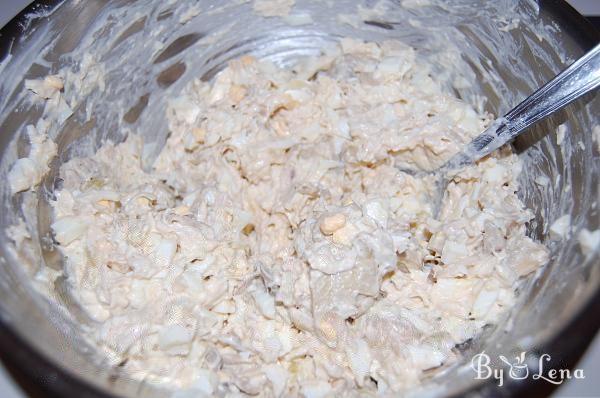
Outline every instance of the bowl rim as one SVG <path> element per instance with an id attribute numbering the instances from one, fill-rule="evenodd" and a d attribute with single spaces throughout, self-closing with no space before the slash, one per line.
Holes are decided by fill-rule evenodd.
<path id="1" fill-rule="evenodd" d="M 84 398 L 119 398 L 117 396 L 89 383 L 44 354 L 38 351 L 17 332 L 4 318 L 0 315 L 0 363 L 8 368 L 8 374 L 22 381 L 16 381 L 22 389 L 42 392 L 46 396 L 55 397 L 76 396 Z M 563 328 L 535 351 L 542 352 L 558 351 L 562 354 L 558 360 L 555 356 L 548 364 L 548 368 L 573 368 L 596 335 L 600 327 L 600 318 L 595 316 L 600 304 L 600 288 L 596 288 L 587 301 Z M 554 18 L 573 40 L 585 51 L 600 42 L 600 33 L 591 23 L 564 0 L 541 1 L 539 5 Z M 509 379 L 504 386 L 500 387 L 491 379 L 473 385 L 470 389 L 453 395 L 458 398 L 466 395 L 489 396 L 547 396 L 558 387 L 540 380 L 534 381 L 530 379 L 520 383 Z M 32 2 L 0 29 L 0 62 L 4 61 L 12 51 L 14 42 L 26 32 L 30 15 L 40 11 L 40 7 L 46 11 L 53 11 L 64 4 L 65 0 L 38 0 Z M 27 379 L 28 386 L 22 385 Z"/>

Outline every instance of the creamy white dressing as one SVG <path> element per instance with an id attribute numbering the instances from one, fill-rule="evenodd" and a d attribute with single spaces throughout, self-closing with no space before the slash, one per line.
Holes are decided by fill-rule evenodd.
<path id="1" fill-rule="evenodd" d="M 289 15 L 290 12 L 295 3 L 295 0 L 253 0 L 253 10 L 259 15 L 266 17 L 283 17 Z"/>

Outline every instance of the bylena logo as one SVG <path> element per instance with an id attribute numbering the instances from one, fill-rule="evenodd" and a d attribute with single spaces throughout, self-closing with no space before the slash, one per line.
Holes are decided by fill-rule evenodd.
<path id="1" fill-rule="evenodd" d="M 492 378 L 497 381 L 498 386 L 504 386 L 506 377 L 515 380 L 522 380 L 530 377 L 534 380 L 543 380 L 556 385 L 562 384 L 565 380 L 576 379 L 584 379 L 585 375 L 582 369 L 548 369 L 544 367 L 551 359 L 550 354 L 543 354 L 529 364 L 537 362 L 537 369 L 530 372 L 529 366 L 527 361 L 527 352 L 523 351 L 512 360 L 510 360 L 502 355 L 498 356 L 499 360 L 508 366 L 508 375 L 505 374 L 506 369 L 504 367 L 496 368 L 491 365 L 491 358 L 484 352 L 475 355 L 472 359 L 471 366 L 475 374 L 475 379 L 488 379 Z"/>

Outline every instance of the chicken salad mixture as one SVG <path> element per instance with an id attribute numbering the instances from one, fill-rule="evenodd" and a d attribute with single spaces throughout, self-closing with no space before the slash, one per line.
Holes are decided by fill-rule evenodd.
<path id="1" fill-rule="evenodd" d="M 177 387 L 179 396 L 241 395 L 325 397 L 346 395 L 356 391 L 384 394 L 405 391 L 419 384 L 425 371 L 452 363 L 458 354 L 454 346 L 476 336 L 485 325 L 497 323 L 514 302 L 517 280 L 534 272 L 548 260 L 548 249 L 526 236 L 526 223 L 534 217 L 517 196 L 521 162 L 507 147 L 458 173 L 448 185 L 439 214 L 434 214 L 435 177 L 402 173 L 405 168 L 429 170 L 441 165 L 493 119 L 446 92 L 428 67 L 418 62 L 413 49 L 399 42 L 367 43 L 346 38 L 322 57 L 306 59 L 289 69 L 247 56 L 236 59 L 211 82 L 195 80 L 166 109 L 171 134 L 150 171 L 142 169 L 142 138 L 131 134 L 124 143 L 107 143 L 92 157 L 74 158 L 61 166 L 62 188 L 55 193 L 53 233 L 63 257 L 68 291 L 90 320 L 89 337 L 133 377 Z M 46 166 L 23 161 L 20 167 L 31 171 L 26 179 L 18 170 L 13 173 L 13 192 L 38 181 Z"/>

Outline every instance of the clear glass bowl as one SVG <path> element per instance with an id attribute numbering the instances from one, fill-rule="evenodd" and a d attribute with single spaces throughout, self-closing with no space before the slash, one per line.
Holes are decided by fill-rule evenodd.
<path id="1" fill-rule="evenodd" d="M 86 56 L 102 65 L 103 85 L 94 85 L 76 104 L 73 116 L 49 132 L 59 145 L 59 156 L 37 194 L 10 196 L 6 184 L 0 187 L 3 208 L 0 214 L 1 243 L 0 302 L 0 350 L 4 358 L 46 389 L 60 396 L 164 396 L 167 391 L 148 383 L 131 380 L 117 367 L 110 367 L 79 334 L 77 307 L 62 294 L 59 282 L 50 301 L 33 289 L 31 279 L 38 267 L 62 267 L 48 237 L 51 216 L 47 201 L 57 184 L 56 171 L 60 163 L 77 154 L 92 153 L 106 137 L 120 142 L 130 131 L 140 132 L 151 145 L 145 155 L 150 163 L 168 134 L 164 113 L 166 99 L 181 90 L 192 78 L 211 79 L 230 59 L 249 53 L 286 65 L 306 54 L 318 54 L 324 46 L 346 35 L 370 40 L 399 39 L 416 48 L 420 58 L 435 65 L 435 70 L 457 96 L 499 116 L 599 41 L 599 34 L 564 1 L 533 2 L 456 0 L 446 1 L 297 1 L 291 14 L 310 13 L 313 23 L 291 26 L 282 18 L 263 18 L 252 12 L 252 4 L 242 1 L 197 0 L 198 14 L 185 14 L 191 4 L 146 0 L 88 0 L 67 2 L 49 1 L 34 4 L 3 28 L 0 38 L 0 123 L 2 154 L 0 172 L 6 173 L 11 163 L 24 152 L 23 127 L 38 120 L 43 109 L 25 100 L 23 78 L 35 78 L 67 68 L 73 72 L 84 70 L 90 79 L 98 72 Z M 574 362 L 597 331 L 600 322 L 593 312 L 599 303 L 599 251 L 585 258 L 578 247 L 577 233 L 581 228 L 598 229 L 599 147 L 592 141 L 591 128 L 600 124 L 600 100 L 593 93 L 540 124 L 514 142 L 514 148 L 525 161 L 521 197 L 537 216 L 529 226 L 529 235 L 550 245 L 552 260 L 536 277 L 522 282 L 518 304 L 499 325 L 487 328 L 480 338 L 457 347 L 464 355 L 464 360 L 440 372 L 432 371 L 419 394 L 438 396 L 526 393 L 537 386 L 530 379 L 522 381 L 507 380 L 508 385 L 498 388 L 494 380 L 475 380 L 469 364 L 473 354 L 485 350 L 493 358 L 529 351 L 532 372 L 541 353 L 551 354 L 553 363 L 565 366 Z M 5 229 L 17 220 L 24 202 L 33 225 L 32 242 L 17 253 L 10 249 Z M 562 214 L 571 214 L 573 228 L 568 240 L 549 242 L 548 226 Z M 569 130 L 561 150 L 557 143 L 555 129 L 564 122 Z M 546 190 L 533 180 L 545 175 L 551 183 Z M 65 87 L 65 93 L 86 90 L 85 81 L 82 87 Z"/>

